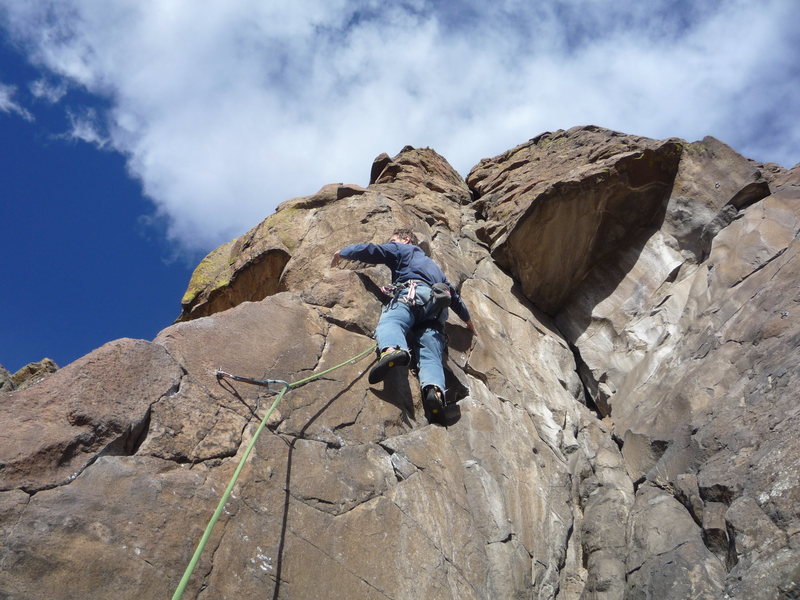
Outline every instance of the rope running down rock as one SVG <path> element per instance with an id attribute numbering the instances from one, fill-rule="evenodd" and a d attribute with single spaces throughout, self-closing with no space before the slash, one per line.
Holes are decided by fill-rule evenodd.
<path id="1" fill-rule="evenodd" d="M 295 382 L 289 383 L 279 380 L 259 380 L 235 376 L 220 370 L 216 370 L 217 377 L 228 377 L 235 380 L 269 387 L 270 383 L 280 384 L 284 386 L 277 395 L 271 406 L 261 421 L 259 426 L 239 462 L 221 498 L 214 513 L 209 521 L 192 557 L 173 595 L 171 600 L 180 600 L 215 525 L 221 515 L 242 470 L 254 446 L 272 414 L 286 393 L 291 390 L 306 384 L 342 367 L 356 362 L 376 349 L 375 345 L 355 356 L 335 366 Z"/>

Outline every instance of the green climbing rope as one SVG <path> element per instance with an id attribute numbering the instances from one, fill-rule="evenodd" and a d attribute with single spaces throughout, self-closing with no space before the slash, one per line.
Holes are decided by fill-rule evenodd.
<path id="1" fill-rule="evenodd" d="M 292 389 L 299 387 L 347 365 L 354 363 L 375 350 L 376 346 L 373 346 L 351 358 L 335 366 L 295 382 L 285 384 L 262 419 L 253 437 L 246 448 L 219 502 L 214 513 L 209 521 L 190 561 L 173 595 L 171 600 L 180 600 L 215 525 L 221 515 L 249 455 L 272 414 L 286 393 Z"/>

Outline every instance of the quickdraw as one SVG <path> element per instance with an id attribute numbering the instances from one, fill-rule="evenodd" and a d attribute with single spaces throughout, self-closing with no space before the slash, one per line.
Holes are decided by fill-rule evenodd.
<path id="1" fill-rule="evenodd" d="M 267 387 L 271 392 L 276 393 L 281 390 L 276 391 L 270 388 L 270 385 L 275 384 L 281 385 L 287 388 L 292 385 L 283 380 L 271 379 L 256 379 L 232 374 L 217 368 L 214 374 L 217 379 L 228 378 L 236 381 Z"/>

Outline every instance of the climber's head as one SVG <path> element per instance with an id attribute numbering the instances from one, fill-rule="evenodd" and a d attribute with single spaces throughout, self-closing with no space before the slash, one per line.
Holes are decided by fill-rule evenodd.
<path id="1" fill-rule="evenodd" d="M 396 242 L 406 244 L 418 245 L 419 243 L 418 239 L 413 231 L 409 229 L 405 228 L 401 228 L 394 231 L 389 241 L 392 242 Z"/>

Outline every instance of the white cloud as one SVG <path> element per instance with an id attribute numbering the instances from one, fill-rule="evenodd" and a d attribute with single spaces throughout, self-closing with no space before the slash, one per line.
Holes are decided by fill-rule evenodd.
<path id="1" fill-rule="evenodd" d="M 641 135 L 695 139 L 712 134 L 754 158 L 794 164 L 800 144 L 796 56 L 800 2 L 776 0 L 755 4 L 741 0 L 700 3 L 661 0 L 629 6 L 613 1 L 534 3 L 513 0 L 452 3 L 321 0 L 285 5 L 246 0 L 197 4 L 149 0 L 50 3 L 6 0 L 6 25 L 42 66 L 102 97 L 111 107 L 108 114 L 73 119 L 73 136 L 119 150 L 129 158 L 129 168 L 170 224 L 170 235 L 186 247 L 207 249 L 253 226 L 284 199 L 316 191 L 322 184 L 338 181 L 366 184 L 371 160 L 382 151 L 393 154 L 406 144 L 435 147 L 463 174 L 482 157 L 494 155 L 543 131 L 591 123 Z"/>
<path id="2" fill-rule="evenodd" d="M 78 113 L 68 109 L 67 114 L 70 124 L 70 130 L 66 133 L 59 136 L 68 139 L 81 141 L 95 145 L 99 148 L 105 148 L 110 144 L 110 140 L 104 130 L 97 112 L 94 108 L 87 108 Z"/>
<path id="3" fill-rule="evenodd" d="M 52 104 L 58 103 L 67 93 L 68 89 L 67 83 L 62 81 L 54 83 L 43 78 L 31 82 L 29 88 L 32 95 L 37 98 Z"/>
<path id="4" fill-rule="evenodd" d="M 33 115 L 25 108 L 14 99 L 17 91 L 16 86 L 0 83 L 0 112 L 15 114 L 29 121 L 33 121 L 34 119 Z"/>

